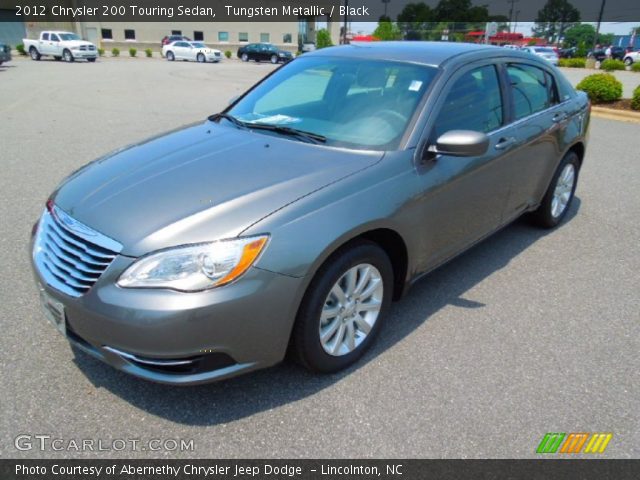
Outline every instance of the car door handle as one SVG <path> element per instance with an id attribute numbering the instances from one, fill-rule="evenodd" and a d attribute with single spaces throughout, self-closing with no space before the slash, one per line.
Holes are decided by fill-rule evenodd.
<path id="1" fill-rule="evenodd" d="M 509 137 L 507 138 L 501 138 L 495 146 L 496 151 L 497 150 L 504 150 L 510 147 L 516 143 L 516 139 L 513 137 Z"/>
<path id="2" fill-rule="evenodd" d="M 552 117 L 552 121 L 555 123 L 559 123 L 567 119 L 567 117 L 568 117 L 566 113 L 557 113 Z"/>

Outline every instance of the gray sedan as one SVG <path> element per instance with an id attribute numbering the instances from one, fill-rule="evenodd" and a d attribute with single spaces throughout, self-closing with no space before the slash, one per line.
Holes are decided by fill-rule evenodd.
<path id="1" fill-rule="evenodd" d="M 196 384 L 225 378 L 279 363 L 287 353 L 314 372 L 335 372 L 356 362 L 381 332 L 392 301 L 399 299 L 416 280 L 524 214 L 544 229 L 560 224 L 571 204 L 585 153 L 590 107 L 585 94 L 575 92 L 561 73 L 546 61 L 524 53 L 490 46 L 415 42 L 383 42 L 362 46 L 341 46 L 308 53 L 270 74 L 225 110 L 202 121 L 97 159 L 66 178 L 51 196 L 32 235 L 32 262 L 45 313 L 73 345 L 121 370 L 146 379 L 173 384 Z"/>

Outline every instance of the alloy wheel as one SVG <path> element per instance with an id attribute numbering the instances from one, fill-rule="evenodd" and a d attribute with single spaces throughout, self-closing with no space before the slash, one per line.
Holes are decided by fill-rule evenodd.
<path id="1" fill-rule="evenodd" d="M 371 331 L 378 317 L 382 307 L 384 289 L 382 276 L 378 269 L 370 264 L 364 263 L 353 267 L 343 274 L 331 289 L 325 301 L 320 320 L 319 330 L 320 342 L 325 352 L 333 356 L 339 356 L 346 355 L 354 351 L 365 339 Z"/>
<path id="2" fill-rule="evenodd" d="M 567 207 L 573 193 L 575 181 L 575 166 L 569 162 L 563 169 L 558 178 L 553 195 L 551 206 L 551 213 L 554 218 L 557 218 L 561 216 Z"/>

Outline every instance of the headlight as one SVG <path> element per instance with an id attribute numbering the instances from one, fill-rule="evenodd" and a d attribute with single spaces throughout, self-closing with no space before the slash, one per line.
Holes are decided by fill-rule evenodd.
<path id="1" fill-rule="evenodd" d="M 228 284 L 243 275 L 256 260 L 266 245 L 269 236 L 264 235 L 174 248 L 155 252 L 139 259 L 123 272 L 117 283 L 120 287 L 133 288 L 166 288 L 188 292 L 200 291 Z"/>

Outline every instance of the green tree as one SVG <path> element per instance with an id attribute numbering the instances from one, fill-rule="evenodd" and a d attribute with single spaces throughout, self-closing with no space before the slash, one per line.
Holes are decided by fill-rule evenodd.
<path id="1" fill-rule="evenodd" d="M 535 21 L 537 25 L 533 28 L 534 36 L 546 39 L 552 43 L 554 43 L 563 37 L 565 31 L 575 23 L 580 21 L 580 12 L 567 0 L 547 0 L 547 2 L 541 10 L 539 10 Z"/>
<path id="2" fill-rule="evenodd" d="M 429 23 L 435 20 L 434 14 L 432 9 L 423 2 L 417 3 L 410 3 L 406 5 L 400 13 L 397 18 L 398 25 L 403 35 L 406 40 L 419 40 L 423 38 L 424 32 L 429 29 Z"/>
<path id="3" fill-rule="evenodd" d="M 396 24 L 390 21 L 381 19 L 379 22 L 377 27 L 373 33 L 373 36 L 380 40 L 385 41 L 398 40 L 402 38 L 402 34 L 400 30 Z"/>
<path id="4" fill-rule="evenodd" d="M 321 49 L 327 47 L 333 46 L 333 45 L 329 31 L 326 29 L 319 29 L 316 34 L 316 48 Z"/>
<path id="5" fill-rule="evenodd" d="M 595 27 L 590 24 L 577 24 L 566 30 L 564 37 L 564 43 L 566 47 L 576 47 L 582 44 L 588 44 L 592 43 L 596 32 Z"/>

